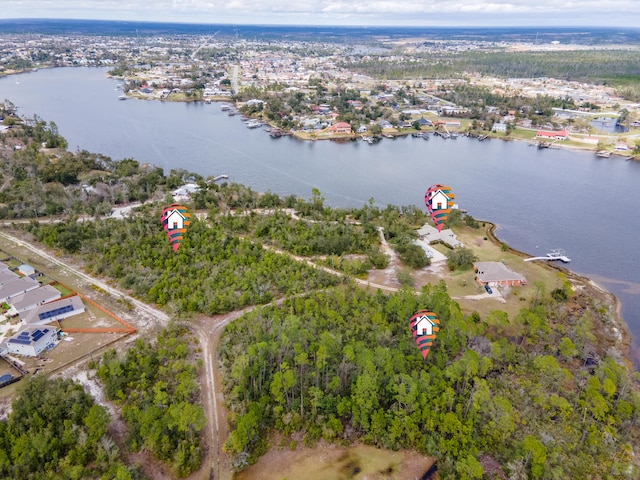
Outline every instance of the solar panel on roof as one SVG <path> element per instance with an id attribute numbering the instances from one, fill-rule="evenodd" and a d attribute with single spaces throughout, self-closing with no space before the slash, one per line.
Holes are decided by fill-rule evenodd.
<path id="1" fill-rule="evenodd" d="M 44 336 L 44 333 L 42 331 L 38 330 L 37 330 L 33 332 L 32 336 L 32 340 L 35 342 L 37 341 Z"/>
<path id="2" fill-rule="evenodd" d="M 30 345 L 32 341 L 19 338 L 12 338 L 7 342 L 11 343 L 15 343 L 23 345 Z"/>
<path id="3" fill-rule="evenodd" d="M 66 306 L 47 311 L 42 313 L 38 314 L 39 319 L 41 320 L 45 320 L 56 316 L 73 310 L 75 308 L 71 305 L 66 305 Z"/>

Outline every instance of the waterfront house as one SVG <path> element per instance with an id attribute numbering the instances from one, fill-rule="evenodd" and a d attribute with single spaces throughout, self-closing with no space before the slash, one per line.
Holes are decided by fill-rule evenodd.
<path id="1" fill-rule="evenodd" d="M 492 126 L 492 131 L 496 132 L 505 133 L 507 130 L 507 124 L 502 122 L 497 122 L 499 123 L 494 123 L 493 128 Z"/>
<path id="2" fill-rule="evenodd" d="M 547 140 L 567 140 L 568 136 L 567 131 L 536 131 L 536 138 Z"/>
<path id="3" fill-rule="evenodd" d="M 419 239 L 423 240 L 429 243 L 441 242 L 450 247 L 451 248 L 456 248 L 464 245 L 459 241 L 451 229 L 446 229 L 439 231 L 434 227 L 427 223 L 417 230 Z"/>
<path id="4" fill-rule="evenodd" d="M 329 127 L 329 131 L 332 133 L 343 134 L 350 134 L 351 132 L 351 126 L 349 123 L 345 122 L 337 122 L 339 123 L 334 124 Z"/>
<path id="5" fill-rule="evenodd" d="M 487 285 L 491 287 L 503 286 L 521 286 L 526 284 L 526 280 L 524 276 L 514 271 L 502 262 L 476 262 L 473 264 L 476 275 L 476 281 L 483 286 Z"/>

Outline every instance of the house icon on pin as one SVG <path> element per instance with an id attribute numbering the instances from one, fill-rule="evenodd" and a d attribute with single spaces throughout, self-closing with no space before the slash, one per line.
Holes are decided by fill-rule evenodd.
<path id="1" fill-rule="evenodd" d="M 167 216 L 167 226 L 168 230 L 184 229 L 184 222 L 186 218 L 178 209 L 173 209 Z"/>
<path id="2" fill-rule="evenodd" d="M 427 315 L 421 315 L 417 320 L 415 324 L 416 330 L 416 335 L 419 336 L 429 335 L 433 335 L 433 329 L 436 324 L 430 320 Z"/>
<path id="3" fill-rule="evenodd" d="M 431 199 L 431 206 L 432 210 L 436 210 L 447 209 L 449 204 L 450 199 L 442 190 L 438 190 L 432 194 Z"/>

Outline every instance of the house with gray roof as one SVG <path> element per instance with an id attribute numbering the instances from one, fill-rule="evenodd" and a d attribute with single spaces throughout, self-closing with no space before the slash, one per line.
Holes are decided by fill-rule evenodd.
<path id="1" fill-rule="evenodd" d="M 428 242 L 429 243 L 441 242 L 452 248 L 463 246 L 463 243 L 458 240 L 454 232 L 450 229 L 445 229 L 439 232 L 436 228 L 427 223 L 417 231 L 419 238 Z"/>
<path id="2" fill-rule="evenodd" d="M 6 284 L 16 280 L 21 277 L 17 274 L 7 268 L 4 269 L 0 269 L 0 287 Z"/>
<path id="3" fill-rule="evenodd" d="M 38 306 L 58 299 L 62 296 L 59 290 L 49 285 L 45 285 L 16 296 L 8 300 L 8 302 L 13 308 L 16 314 L 29 310 Z"/>
<path id="4" fill-rule="evenodd" d="M 514 271 L 504 263 L 500 262 L 477 262 L 473 263 L 476 274 L 476 281 L 482 285 L 488 285 L 492 287 L 503 286 L 521 286 L 526 284 L 526 278 L 522 275 Z"/>
<path id="5" fill-rule="evenodd" d="M 42 325 L 61 320 L 85 312 L 86 308 L 81 298 L 77 295 L 72 296 L 53 301 L 29 310 L 20 313 L 20 319 L 25 323 L 31 325 Z"/>
<path id="6" fill-rule="evenodd" d="M 29 277 L 20 277 L 20 278 L 0 286 L 0 302 L 5 302 L 14 297 L 35 289 L 40 286 L 39 282 Z"/>

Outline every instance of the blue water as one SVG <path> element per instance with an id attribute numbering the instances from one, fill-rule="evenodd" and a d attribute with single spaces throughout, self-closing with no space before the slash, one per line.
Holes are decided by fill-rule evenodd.
<path id="1" fill-rule="evenodd" d="M 454 191 L 457 203 L 475 217 L 498 223 L 497 235 L 512 247 L 533 254 L 543 254 L 555 248 L 565 248 L 573 271 L 588 276 L 616 294 L 622 302 L 622 315 L 636 339 L 640 339 L 640 256 L 637 252 L 640 229 L 640 163 L 614 156 L 602 160 L 590 152 L 533 148 L 524 142 L 485 141 L 463 138 L 452 140 L 411 138 L 385 139 L 374 145 L 358 142 L 337 143 L 329 141 L 303 142 L 288 136 L 273 140 L 262 129 L 247 130 L 239 116 L 230 117 L 216 105 L 172 103 L 135 100 L 118 101 L 118 81 L 106 78 L 104 69 L 67 68 L 46 70 L 0 79 L 0 98 L 13 101 L 22 116 L 37 114 L 46 121 L 54 121 L 72 151 L 78 148 L 109 155 L 114 159 L 131 158 L 163 167 L 167 173 L 171 168 L 183 168 L 206 176 L 223 174 L 254 189 L 309 198 L 313 187 L 319 190 L 329 206 L 361 206 L 373 198 L 376 205 L 413 205 L 423 208 L 424 191 L 433 183 L 447 184 Z"/>

